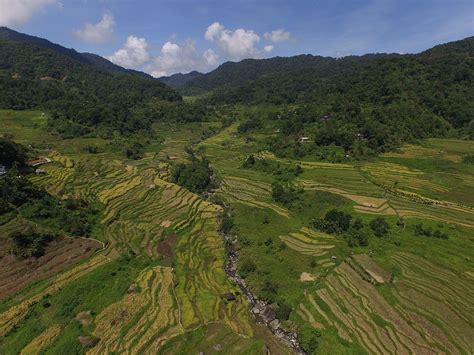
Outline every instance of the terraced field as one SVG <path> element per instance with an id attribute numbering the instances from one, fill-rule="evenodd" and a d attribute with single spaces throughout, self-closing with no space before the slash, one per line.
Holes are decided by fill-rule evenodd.
<path id="1" fill-rule="evenodd" d="M 317 328 L 325 329 L 334 327 L 340 337 L 350 343 L 356 341 L 369 353 L 433 353 L 444 352 L 461 354 L 469 352 L 472 347 L 473 332 L 472 326 L 466 318 L 469 313 L 464 313 L 464 319 L 454 313 L 450 306 L 436 304 L 435 298 L 448 299 L 441 294 L 451 290 L 451 286 L 443 286 L 438 296 L 436 292 L 427 296 L 426 291 L 430 289 L 435 290 L 437 285 L 432 278 L 418 278 L 415 290 L 407 287 L 408 277 L 405 282 L 405 273 L 395 284 L 397 300 L 401 301 L 399 305 L 394 306 L 387 302 L 377 291 L 376 287 L 369 284 L 354 270 L 344 262 L 327 279 L 324 287 L 307 293 L 305 301 L 300 305 L 298 315 Z M 470 311 L 472 306 L 464 304 L 464 311 Z M 420 290 L 415 298 L 416 289 Z"/>
<path id="2" fill-rule="evenodd" d="M 93 270 L 111 261 L 118 262 L 124 258 L 133 258 L 146 265 L 162 264 L 164 266 L 149 266 L 140 271 L 137 279 L 130 287 L 133 291 L 125 289 L 121 299 L 108 305 L 92 316 L 92 325 L 84 328 L 83 332 L 86 337 L 99 340 L 89 352 L 100 353 L 112 351 L 147 352 L 159 348 L 171 339 L 183 337 L 185 333 L 216 323 L 229 332 L 236 335 L 235 346 L 245 339 L 246 346 L 252 347 L 256 340 L 252 338 L 253 326 L 244 297 L 238 295 L 236 287 L 230 284 L 224 272 L 224 240 L 217 232 L 221 208 L 178 186 L 160 179 L 156 171 L 160 157 L 148 153 L 146 158 L 136 162 L 126 162 L 103 155 L 65 154 L 52 149 L 49 153 L 53 163 L 43 167 L 47 174 L 32 177 L 34 183 L 44 187 L 52 194 L 63 198 L 74 197 L 101 204 L 103 208 L 101 224 L 105 250 L 88 261 L 43 282 L 44 286 L 26 290 L 2 304 L 0 335 L 7 338 L 14 332 L 23 331 L 21 324 L 32 307 L 46 297 L 60 296 L 74 282 Z M 63 336 L 54 337 L 58 324 L 54 324 L 49 328 L 45 329 L 23 347 L 28 352 L 50 342 L 49 347 L 55 347 L 64 342 Z M 232 291 L 238 296 L 236 301 L 227 303 L 221 295 Z M 61 318 L 62 322 L 77 322 Z M 74 347 L 79 344 L 76 338 Z"/>
<path id="3" fill-rule="evenodd" d="M 474 347 L 472 309 L 474 305 L 472 293 L 459 285 L 474 287 L 471 276 L 473 253 L 468 249 L 460 249 L 472 240 L 473 210 L 461 199 L 449 197 L 454 187 L 446 184 L 444 171 L 433 169 L 429 172 L 422 162 L 418 162 L 420 168 L 414 167 L 409 159 L 423 157 L 423 151 L 415 153 L 416 147 L 409 147 L 400 153 L 384 156 L 384 160 L 359 164 L 334 164 L 278 158 L 266 151 L 254 152 L 255 157 L 287 166 L 301 165 L 303 172 L 294 183 L 309 193 L 319 191 L 342 197 L 346 204 L 336 203 L 366 222 L 375 216 L 383 216 L 393 223 L 401 218 L 409 225 L 422 222 L 432 226 L 446 225 L 457 236 L 448 241 L 434 242 L 428 240 L 411 243 L 412 230 L 404 224 L 391 232 L 399 241 L 396 247 L 392 241 L 374 240 L 373 247 L 357 249 L 355 256 L 337 237 L 322 234 L 306 227 L 303 217 L 308 212 L 300 213 L 283 208 L 286 214 L 275 207 L 283 207 L 271 200 L 271 180 L 268 175 L 240 167 L 250 148 L 259 149 L 256 143 L 244 144 L 230 126 L 226 131 L 201 144 L 209 155 L 222 180 L 220 193 L 236 210 L 237 231 L 241 233 L 245 241 L 240 252 L 245 260 L 254 260 L 258 272 L 276 281 L 275 298 L 295 299 L 293 312 L 286 326 L 320 330 L 318 351 L 324 353 L 470 353 Z M 428 152 L 426 159 L 443 159 L 457 165 L 451 172 L 459 172 L 458 178 L 466 189 L 473 175 L 468 174 L 472 169 L 462 163 L 464 155 L 470 152 L 461 141 L 458 148 L 450 141 L 447 151 Z M 268 293 L 267 286 L 252 275 L 246 281 L 265 297 Z M 440 264 L 432 263 L 445 255 L 451 257 Z M 277 250 L 273 247 L 279 241 L 285 244 Z M 256 222 L 266 214 L 266 223 Z M 247 214 L 242 204 L 254 211 Z M 440 280 L 446 280 L 446 285 L 440 286 Z"/>
<path id="4" fill-rule="evenodd" d="M 102 144 L 98 138 L 80 138 L 75 149 L 73 140 L 61 141 L 51 138 L 51 149 L 44 151 L 54 162 L 43 167 L 47 174 L 31 176 L 31 180 L 59 198 L 76 197 L 101 206 L 100 229 L 94 232 L 98 240 L 75 239 L 71 243 L 60 240 L 51 246 L 43 259 L 14 263 L 4 250 L 0 262 L 0 281 L 7 280 L 0 287 L 0 354 L 78 353 L 183 354 L 191 353 L 272 354 L 292 353 L 266 327 L 256 324 L 247 300 L 239 287 L 230 282 L 224 270 L 227 258 L 224 238 L 218 233 L 223 208 L 167 180 L 170 164 L 189 159 L 184 147 L 194 145 L 195 151 L 209 159 L 220 184 L 213 197 L 223 199 L 233 217 L 229 235 L 237 236 L 237 242 L 228 241 L 229 246 L 238 256 L 237 271 L 243 275 L 246 288 L 259 300 L 274 309 L 282 327 L 296 333 L 302 345 L 316 344 L 316 353 L 466 354 L 473 352 L 474 272 L 472 247 L 474 220 L 471 198 L 463 195 L 472 190 L 472 167 L 463 161 L 472 146 L 463 142 L 430 140 L 425 147 L 410 146 L 367 163 L 349 162 L 342 164 L 279 158 L 266 151 L 259 136 L 247 140 L 236 132 L 237 122 L 197 144 L 205 131 L 217 124 L 205 123 L 179 126 L 156 125 L 166 144 L 150 143 L 142 160 L 126 160 L 115 151 L 89 155 L 81 149 L 91 143 Z M 300 205 L 284 205 L 272 200 L 272 185 L 279 175 L 241 167 L 248 154 L 255 154 L 283 168 L 302 166 L 302 173 L 284 182 L 302 188 Z M 350 247 L 342 235 L 327 235 L 312 228 L 312 220 L 335 208 L 350 213 L 364 224 L 363 233 L 370 233 L 369 246 Z M 44 120 L 40 114 L 28 113 L 22 122 L 9 111 L 1 131 L 18 133 L 21 142 L 28 144 L 42 139 Z M 373 236 L 368 223 L 381 215 L 389 225 L 389 232 L 381 237 Z M 448 239 L 414 235 L 414 225 L 420 223 L 431 230 L 440 229 L 448 235 Z M 1 236 L 17 228 L 20 221 L 14 219 L 0 227 Z M 445 169 L 433 163 L 436 158 L 451 166 Z"/>
<path id="5" fill-rule="evenodd" d="M 134 289 L 118 302 L 112 304 L 103 310 L 95 319 L 96 327 L 92 334 L 100 339 L 98 343 L 89 353 L 94 354 L 99 354 L 115 352 L 126 353 L 143 353 L 160 347 L 168 340 L 184 332 L 184 328 L 180 323 L 180 316 L 173 290 L 173 276 L 171 268 L 155 267 L 142 271 L 134 285 Z"/>

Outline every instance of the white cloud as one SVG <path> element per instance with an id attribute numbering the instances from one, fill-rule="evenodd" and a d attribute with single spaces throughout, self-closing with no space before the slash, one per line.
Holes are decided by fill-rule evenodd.
<path id="1" fill-rule="evenodd" d="M 87 42 L 95 43 L 99 44 L 107 42 L 113 38 L 113 34 L 115 22 L 113 15 L 109 13 L 105 13 L 100 21 L 96 24 L 86 23 L 82 29 L 74 31 L 75 36 L 81 40 Z"/>
<path id="2" fill-rule="evenodd" d="M 209 26 L 205 34 L 205 39 L 209 41 L 213 41 L 217 39 L 222 31 L 224 31 L 225 27 L 218 22 L 215 22 Z"/>
<path id="3" fill-rule="evenodd" d="M 268 40 L 269 40 L 274 43 L 278 43 L 287 41 L 289 40 L 291 36 L 290 32 L 286 31 L 283 29 L 278 29 L 273 31 L 264 33 L 264 37 Z"/>
<path id="4" fill-rule="evenodd" d="M 181 45 L 167 41 L 162 47 L 159 56 L 153 59 L 146 69 L 152 76 L 159 77 L 169 75 L 180 72 L 181 73 L 186 73 L 194 70 L 203 71 L 207 71 L 215 67 L 218 62 L 218 55 L 211 49 L 206 50 L 204 53 L 200 54 L 192 40 L 187 40 Z"/>
<path id="5" fill-rule="evenodd" d="M 267 45 L 264 47 L 264 51 L 268 53 L 272 52 L 274 48 L 274 46 L 272 45 Z"/>
<path id="6" fill-rule="evenodd" d="M 208 41 L 215 42 L 225 55 L 228 58 L 235 61 L 241 60 L 245 58 L 256 58 L 261 57 L 261 51 L 255 46 L 260 42 L 260 37 L 252 30 L 248 30 L 239 28 L 233 31 L 225 29 L 225 27 L 219 23 L 215 22 L 209 26 L 204 36 Z"/>
<path id="7" fill-rule="evenodd" d="M 3 26 L 15 27 L 23 24 L 30 20 L 35 14 L 43 10 L 47 6 L 53 4 L 58 4 L 57 0 L 0 0 L 0 25 Z"/>
<path id="8" fill-rule="evenodd" d="M 210 49 L 209 49 L 204 52 L 203 57 L 206 61 L 207 64 L 212 67 L 212 66 L 216 66 L 218 63 L 219 56 L 216 54 L 214 50 Z"/>
<path id="9" fill-rule="evenodd" d="M 120 49 L 110 56 L 106 58 L 118 65 L 128 68 L 139 69 L 146 63 L 150 60 L 150 55 L 148 51 L 148 46 L 147 42 L 144 38 L 140 38 L 135 36 L 129 36 L 123 48 Z"/>

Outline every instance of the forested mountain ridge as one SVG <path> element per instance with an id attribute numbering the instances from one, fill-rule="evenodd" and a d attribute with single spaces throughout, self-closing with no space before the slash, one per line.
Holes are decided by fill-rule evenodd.
<path id="1" fill-rule="evenodd" d="M 375 54 L 360 56 L 351 56 L 339 59 L 305 55 L 287 58 L 275 58 L 259 60 L 253 59 L 245 60 L 238 63 L 226 63 L 213 71 L 187 83 L 183 90 L 191 89 L 216 90 L 215 100 L 224 102 L 275 103 L 312 102 L 314 97 L 326 92 L 332 94 L 345 93 L 351 86 L 372 83 L 379 87 L 395 86 L 417 82 L 424 84 L 432 84 L 430 78 L 441 81 L 441 84 L 472 84 L 472 58 L 474 50 L 474 36 L 463 40 L 437 46 L 422 53 L 411 55 L 385 54 Z M 233 88 L 229 90 L 222 89 Z"/>
<path id="2" fill-rule="evenodd" d="M 179 73 L 168 76 L 164 76 L 159 78 L 160 81 L 174 88 L 182 87 L 184 85 L 190 81 L 202 76 L 205 75 L 197 71 L 193 71 L 185 74 Z"/>
<path id="3" fill-rule="evenodd" d="M 0 40 L 10 41 L 24 43 L 28 43 L 44 49 L 50 49 L 70 57 L 71 58 L 79 61 L 85 64 L 96 65 L 111 72 L 131 73 L 136 74 L 150 78 L 152 78 L 151 76 L 145 73 L 138 71 L 124 68 L 111 62 L 108 60 L 98 55 L 91 53 L 80 53 L 73 49 L 69 49 L 45 39 L 25 34 L 12 30 L 7 27 L 0 27 Z"/>
<path id="4" fill-rule="evenodd" d="M 201 91 L 208 92 L 204 99 L 208 104 L 223 105 L 270 106 L 278 109 L 272 113 L 259 115 L 259 119 L 277 121 L 280 134 L 269 143 L 275 153 L 290 156 L 303 156 L 314 153 L 318 158 L 327 159 L 327 152 L 321 152 L 321 147 L 334 146 L 344 148 L 338 159 L 342 159 L 348 154 L 352 156 L 364 156 L 394 149 L 404 142 L 412 142 L 418 139 L 444 136 L 458 129 L 461 137 L 474 137 L 474 36 L 463 40 L 437 46 L 418 54 L 375 54 L 360 56 L 351 56 L 339 59 L 307 56 L 258 60 L 247 60 L 237 63 L 227 63 L 212 72 L 188 82 L 180 91 L 185 92 Z M 297 141 L 300 136 L 308 136 L 314 144 L 301 145 Z"/>
<path id="5" fill-rule="evenodd" d="M 41 108 L 54 113 L 54 125 L 62 130 L 67 129 L 67 135 L 80 135 L 98 126 L 107 131 L 117 130 L 122 133 L 131 132 L 149 128 L 149 122 L 133 112 L 150 101 L 163 102 L 175 102 L 181 100 L 181 96 L 166 85 L 146 74 L 127 70 L 115 65 L 103 58 L 90 54 L 82 54 L 42 39 L 21 34 L 6 28 L 0 28 L 0 89 L 2 93 L 0 97 L 0 108 L 24 109 Z"/>

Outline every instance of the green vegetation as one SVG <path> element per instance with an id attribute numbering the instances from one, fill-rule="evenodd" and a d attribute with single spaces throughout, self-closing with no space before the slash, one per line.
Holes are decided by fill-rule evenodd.
<path id="1" fill-rule="evenodd" d="M 26 153 L 24 147 L 8 139 L 0 138 L 0 164 L 10 168 L 15 165 L 19 167 L 25 166 L 26 162 Z"/>
<path id="2" fill-rule="evenodd" d="M 307 353 L 467 353 L 472 350 L 474 257 L 470 242 L 474 241 L 473 142 L 469 141 L 472 116 L 472 68 L 465 64 L 472 55 L 472 38 L 435 48 L 419 55 L 374 55 L 336 59 L 307 56 L 227 63 L 209 74 L 169 79 L 183 90 L 204 95 L 183 100 L 176 92 L 144 74 L 125 70 L 93 55 L 80 54 L 45 41 L 0 28 L 0 69 L 1 107 L 22 109 L 35 107 L 47 112 L 0 110 L 0 163 L 9 170 L 0 179 L 0 353 L 187 353 L 191 351 L 261 354 L 268 352 L 286 354 L 290 350 L 254 320 L 245 294 L 225 273 L 233 264 L 249 292 L 272 308 L 282 328 L 296 333 L 301 346 Z M 40 174 L 29 174 L 24 161 L 40 154 L 51 159 Z"/>
<path id="3" fill-rule="evenodd" d="M 38 257 L 44 255 L 45 249 L 49 242 L 53 241 L 57 236 L 47 233 L 41 233 L 37 231 L 32 228 L 29 228 L 23 231 L 16 231 L 12 233 L 8 236 L 9 240 L 13 243 L 12 252 L 16 255 L 18 255 L 24 258 L 33 257 L 31 256 Z"/>
<path id="4" fill-rule="evenodd" d="M 174 167 L 171 174 L 171 178 L 173 182 L 188 189 L 189 190 L 196 193 L 203 193 L 213 187 L 213 172 L 209 164 L 209 161 L 205 159 L 201 159 L 193 158 L 190 164 L 181 163 Z"/>
<path id="5" fill-rule="evenodd" d="M 439 46 L 415 55 L 376 54 L 358 57 L 351 56 L 340 59 L 326 58 L 311 55 L 261 60 L 247 60 L 237 63 L 226 63 L 212 72 L 189 80 L 179 89 L 183 92 L 206 92 L 212 95 L 203 99 L 213 104 L 251 105 L 261 107 L 259 115 L 250 115 L 240 124 L 238 132 L 242 134 L 260 128 L 270 122 L 278 128 L 279 133 L 268 142 L 268 148 L 280 156 L 293 157 L 313 156 L 334 162 L 345 160 L 346 155 L 359 159 L 364 159 L 378 153 L 393 150 L 403 143 L 434 136 L 445 136 L 454 129 L 462 136 L 469 137 L 474 116 L 473 69 L 467 64 L 473 51 L 474 37 Z M 303 135 L 311 140 L 302 144 L 299 140 Z"/>

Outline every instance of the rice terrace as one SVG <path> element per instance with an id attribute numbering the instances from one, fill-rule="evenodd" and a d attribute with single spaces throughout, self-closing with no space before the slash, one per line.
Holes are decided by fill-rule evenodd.
<path id="1" fill-rule="evenodd" d="M 185 50 L 168 41 L 155 61 L 134 68 L 119 61 L 134 44 L 149 50 L 144 38 L 130 38 L 125 48 L 106 58 L 67 48 L 0 26 L 0 354 L 474 354 L 474 36 L 414 54 L 349 55 L 335 58 L 310 55 L 266 58 L 277 44 L 285 42 L 283 29 L 261 34 L 262 41 L 272 42 L 249 59 L 233 57 L 215 68 L 155 78 L 166 71 L 141 72 Z M 225 54 L 225 41 L 245 32 L 215 23 L 209 26 L 204 38 Z M 88 23 L 84 31 L 116 24 L 108 11 L 99 27 Z M 186 51 L 197 51 L 190 39 Z M 74 38 L 85 36 L 79 29 Z"/>

